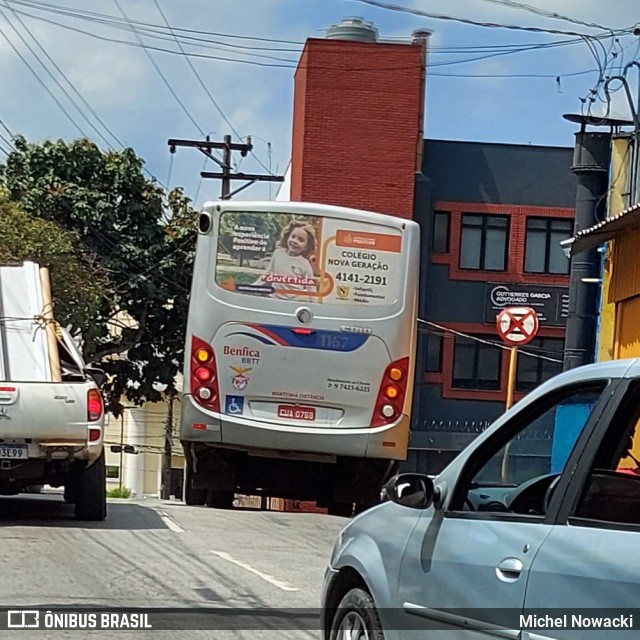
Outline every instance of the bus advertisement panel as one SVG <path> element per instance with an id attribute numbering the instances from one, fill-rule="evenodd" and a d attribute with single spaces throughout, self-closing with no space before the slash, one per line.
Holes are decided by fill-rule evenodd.
<path id="1" fill-rule="evenodd" d="M 345 305 L 385 306 L 395 303 L 400 292 L 402 235 L 398 229 L 350 220 L 343 220 L 317 216 L 280 213 L 259 213 L 244 211 L 227 211 L 221 215 L 215 272 L 216 283 L 222 288 L 244 294 L 292 300 Z"/>

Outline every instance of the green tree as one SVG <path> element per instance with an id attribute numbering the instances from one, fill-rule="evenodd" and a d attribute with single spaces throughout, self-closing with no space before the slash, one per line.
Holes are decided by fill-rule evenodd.
<path id="1" fill-rule="evenodd" d="M 33 144 L 18 136 L 14 141 L 15 150 L 0 167 L 0 182 L 9 200 L 33 219 L 53 223 L 64 232 L 58 237 L 73 238 L 73 251 L 68 261 L 84 268 L 83 283 L 65 281 L 62 260 L 50 264 L 57 318 L 63 325 L 70 323 L 82 332 L 84 357 L 104 368 L 110 376 L 105 390 L 110 409 L 118 413 L 122 395 L 135 404 L 160 400 L 162 393 L 175 394 L 175 377 L 182 364 L 187 308 L 196 232 L 197 216 L 180 190 L 174 190 L 163 204 L 164 192 L 156 183 L 143 175 L 143 161 L 130 149 L 103 152 L 92 142 L 82 139 L 68 143 L 62 140 Z M 100 299 L 93 307 L 83 303 L 76 313 L 72 312 L 84 289 L 93 287 Z M 35 247 L 20 255 L 45 262 L 51 257 Z M 42 236 L 42 244 L 48 243 L 48 237 Z"/>

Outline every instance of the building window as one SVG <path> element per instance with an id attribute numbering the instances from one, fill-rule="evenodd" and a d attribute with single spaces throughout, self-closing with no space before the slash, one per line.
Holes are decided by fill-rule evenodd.
<path id="1" fill-rule="evenodd" d="M 468 214 L 463 214 L 462 219 L 460 256 L 460 268 L 467 269 L 502 271 L 506 269 L 508 226 L 508 216 L 491 216 Z"/>
<path id="2" fill-rule="evenodd" d="M 450 221 L 450 214 L 447 212 L 436 211 L 434 214 L 433 233 L 432 240 L 432 249 L 434 253 L 440 253 L 444 254 L 449 253 Z"/>
<path id="3" fill-rule="evenodd" d="M 499 347 L 469 338 L 456 336 L 454 348 L 453 377 L 452 384 L 453 388 L 472 389 L 500 390 L 502 351 Z"/>
<path id="4" fill-rule="evenodd" d="M 440 372 L 442 368 L 443 336 L 440 334 L 434 333 L 430 331 L 427 336 L 426 345 L 426 359 L 425 368 L 426 372 Z"/>
<path id="5" fill-rule="evenodd" d="M 535 356 L 518 353 L 516 380 L 516 390 L 523 392 L 531 391 L 543 382 L 562 371 L 562 365 L 564 346 L 564 340 L 559 338 L 535 338 L 521 349 L 534 354 Z"/>
<path id="6" fill-rule="evenodd" d="M 560 245 L 560 241 L 570 238 L 573 232 L 573 221 L 569 219 L 547 218 L 541 218 L 529 217 L 527 221 L 525 259 L 525 272 L 533 273 L 569 274 L 569 262 Z"/>

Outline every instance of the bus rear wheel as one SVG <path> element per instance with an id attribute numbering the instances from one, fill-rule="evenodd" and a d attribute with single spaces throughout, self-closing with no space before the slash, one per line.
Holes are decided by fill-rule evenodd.
<path id="1" fill-rule="evenodd" d="M 354 506 L 352 502 L 345 502 L 331 501 L 328 506 L 328 514 L 337 516 L 346 517 L 350 518 L 353 514 Z"/>
<path id="2" fill-rule="evenodd" d="M 206 506 L 211 508 L 228 509 L 232 508 L 235 495 L 233 491 L 215 490 L 211 490 L 207 492 L 206 502 Z"/>
<path id="3" fill-rule="evenodd" d="M 207 489 L 197 489 L 193 487 L 193 474 L 187 465 L 185 468 L 184 481 L 184 487 L 183 496 L 185 504 L 191 506 L 202 506 L 205 504 L 207 497 Z"/>

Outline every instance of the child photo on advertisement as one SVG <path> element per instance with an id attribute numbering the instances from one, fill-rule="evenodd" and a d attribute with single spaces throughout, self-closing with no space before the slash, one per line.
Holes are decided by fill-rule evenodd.
<path id="1" fill-rule="evenodd" d="M 318 291 L 312 265 L 310 261 L 316 250 L 316 238 L 313 226 L 301 220 L 293 220 L 283 228 L 276 248 L 272 255 L 270 262 L 266 270 L 255 284 L 270 285 L 273 289 L 272 297 L 289 298 L 298 291 L 314 293 Z"/>

